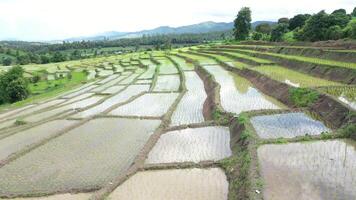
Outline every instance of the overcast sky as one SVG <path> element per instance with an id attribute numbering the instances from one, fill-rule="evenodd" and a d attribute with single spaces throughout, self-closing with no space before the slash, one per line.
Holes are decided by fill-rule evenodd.
<path id="1" fill-rule="evenodd" d="M 281 17 L 290 17 L 300 13 L 315 13 L 323 9 L 330 12 L 338 8 L 344 8 L 350 13 L 355 5 L 355 0 L 241 0 L 127 0 L 0 0 L 0 40 L 9 39 L 32 40 L 52 40 L 78 36 L 86 36 L 108 31 L 136 31 L 144 29 L 149 29 L 164 25 L 174 26 L 173 27 L 192 24 L 205 21 L 228 22 L 232 22 L 240 7 L 247 6 L 251 8 L 253 21 L 264 20 L 276 20 Z"/>

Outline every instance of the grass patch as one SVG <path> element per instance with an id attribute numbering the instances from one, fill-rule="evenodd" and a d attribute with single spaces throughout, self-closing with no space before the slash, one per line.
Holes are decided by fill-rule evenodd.
<path id="1" fill-rule="evenodd" d="M 319 96 L 319 95 L 316 91 L 306 88 L 291 88 L 289 91 L 289 97 L 293 103 L 295 105 L 298 107 L 305 107 L 309 106 L 318 100 Z"/>

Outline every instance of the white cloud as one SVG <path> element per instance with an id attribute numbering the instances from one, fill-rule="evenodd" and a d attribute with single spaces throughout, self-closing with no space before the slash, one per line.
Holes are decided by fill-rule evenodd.
<path id="1" fill-rule="evenodd" d="M 331 11 L 338 8 L 345 8 L 350 12 L 353 8 L 355 2 L 348 0 L 299 0 L 294 2 L 283 0 L 270 0 L 266 1 L 260 0 L 222 0 L 218 1 L 214 0 L 181 0 L 177 1 L 165 0 L 0 0 L 0 39 L 11 38 L 16 38 L 26 40 L 46 40 L 59 39 L 76 36 L 97 34 L 98 32 L 111 31 L 134 31 L 152 28 L 163 25 L 178 26 L 207 21 L 232 21 L 239 9 L 244 6 L 251 7 L 253 14 L 253 20 L 274 20 L 285 16 L 290 17 L 298 13 L 314 13 L 324 9 L 330 12 Z"/>

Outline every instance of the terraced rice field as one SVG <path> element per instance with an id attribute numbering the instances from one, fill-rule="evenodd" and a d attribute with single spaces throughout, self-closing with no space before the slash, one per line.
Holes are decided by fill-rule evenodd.
<path id="1" fill-rule="evenodd" d="M 40 194 L 53 193 L 59 190 L 64 191 L 83 190 L 94 189 L 107 183 L 111 180 L 125 171 L 130 166 L 134 159 L 149 137 L 160 124 L 159 120 L 112 119 L 95 119 L 53 140 L 21 157 L 5 166 L 0 169 L 0 195 L 19 194 Z"/>
<path id="2" fill-rule="evenodd" d="M 208 72 L 214 76 L 215 80 L 219 83 L 221 87 L 220 92 L 220 98 L 222 107 L 227 111 L 238 114 L 245 111 L 248 111 L 264 109 L 281 109 L 280 103 L 276 101 L 272 102 L 270 97 L 269 99 L 252 86 L 252 84 L 245 79 L 238 76 L 225 70 L 221 67 L 217 65 L 208 65 L 204 67 Z"/>
<path id="3" fill-rule="evenodd" d="M 180 125 L 187 124 L 199 123 L 204 122 L 203 109 L 203 105 L 207 97 L 204 89 L 204 85 L 202 81 L 199 77 L 196 72 L 184 72 L 186 80 L 187 93 L 183 97 L 179 103 L 172 116 L 171 121 L 171 126 L 176 126 Z"/>
<path id="4" fill-rule="evenodd" d="M 197 162 L 211 160 L 219 160 L 231 156 L 230 143 L 230 136 L 229 129 L 225 127 L 203 127 L 205 128 L 184 129 L 179 131 L 175 131 L 169 132 L 161 136 L 157 143 L 148 156 L 146 163 L 163 163 L 186 162 Z"/>
<path id="5" fill-rule="evenodd" d="M 155 86 L 154 91 L 163 92 L 170 92 L 168 91 L 174 92 L 178 91 L 178 90 L 180 86 L 180 79 L 178 75 L 160 75 L 159 77 L 158 75 L 157 81 Z"/>
<path id="6" fill-rule="evenodd" d="M 78 122 L 66 120 L 56 120 L 51 122 L 34 127 L 17 133 L 0 140 L 0 161 L 5 159 L 11 155 L 31 145 L 47 138 L 51 137 L 77 123 Z M 51 130 L 48 130 L 48 127 L 51 127 Z"/>
<path id="7" fill-rule="evenodd" d="M 324 199 L 328 200 L 337 199 L 356 199 L 356 193 L 355 189 L 356 185 L 356 178 L 355 174 L 356 168 L 356 145 L 354 141 L 346 140 L 332 140 L 328 141 L 321 141 L 302 143 L 295 143 L 276 145 L 278 144 L 264 145 L 258 149 L 258 155 L 263 179 L 265 184 L 264 191 L 264 199 L 269 200 L 281 200 L 288 196 L 288 199 L 296 200 L 299 199 Z"/>
<path id="8" fill-rule="evenodd" d="M 315 120 L 303 113 L 288 113 L 284 114 L 278 114 L 272 115 L 258 116 L 251 118 L 251 122 L 255 129 L 259 137 L 264 138 L 292 138 L 298 136 L 303 136 L 307 134 L 310 135 L 318 135 L 324 132 L 330 132 L 331 130 L 326 127 L 322 122 Z"/>
<path id="9" fill-rule="evenodd" d="M 181 169 L 169 170 L 149 171 L 139 172 L 122 185 L 117 188 L 109 197 L 109 199 L 130 199 L 134 200 L 145 199 L 170 199 L 203 200 L 226 200 L 228 191 L 228 182 L 226 181 L 226 177 L 223 171 L 217 168 L 213 168 L 211 169 Z M 140 192 L 135 191 L 140 187 Z"/>
<path id="10" fill-rule="evenodd" d="M 110 115 L 129 116 L 155 117 L 160 117 L 164 115 L 168 110 L 178 96 L 178 93 L 149 93 L 151 94 L 146 94 L 125 105 L 121 106 L 114 110 L 109 113 Z"/>
<path id="11" fill-rule="evenodd" d="M 353 137 L 354 115 L 352 106 L 356 98 L 354 85 L 330 81 L 290 68 L 273 64 L 272 57 L 260 56 L 262 54 L 290 60 L 303 60 L 306 64 L 315 63 L 353 69 L 355 63 L 329 59 L 330 52 L 324 55 L 326 59 L 299 56 L 292 53 L 284 54 L 270 52 L 272 48 L 230 45 L 222 46 L 212 44 L 177 49 L 170 51 L 156 51 L 119 55 L 44 65 L 31 65 L 26 67 L 26 73 L 44 70 L 57 73 L 59 69 L 80 72 L 85 71 L 94 80 L 65 93 L 35 101 L 30 101 L 24 106 L 5 110 L 0 113 L 0 199 L 100 199 L 161 200 L 172 199 L 181 200 L 274 199 L 355 199 L 356 178 L 356 145 L 353 139 L 333 139 Z M 301 101 L 291 96 L 296 87 L 305 88 L 319 94 L 317 101 L 302 108 L 293 101 Z"/>
<path id="12" fill-rule="evenodd" d="M 160 59 L 159 61 L 161 64 L 159 68 L 159 74 L 177 74 L 178 72 L 177 68 L 174 66 L 172 62 L 165 58 L 164 59 Z"/>
<path id="13" fill-rule="evenodd" d="M 121 92 L 107 99 L 102 103 L 98 105 L 81 112 L 78 113 L 71 117 L 76 118 L 83 118 L 88 117 L 99 114 L 103 112 L 111 107 L 121 103 L 123 103 L 127 101 L 135 96 L 148 91 L 149 87 L 150 86 L 144 85 L 133 85 L 129 86 Z"/>

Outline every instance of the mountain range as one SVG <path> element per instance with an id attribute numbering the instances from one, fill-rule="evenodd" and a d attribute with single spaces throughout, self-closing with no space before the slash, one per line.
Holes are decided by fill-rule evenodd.
<path id="1" fill-rule="evenodd" d="M 144 35 L 172 34 L 176 34 L 191 33 L 195 34 L 202 33 L 213 32 L 228 31 L 233 29 L 233 22 L 216 22 L 208 21 L 200 23 L 191 25 L 177 27 L 163 26 L 156 28 L 148 30 L 144 30 L 135 32 L 118 32 L 114 31 L 106 32 L 92 36 L 84 37 L 77 37 L 65 39 L 64 41 L 70 42 L 86 40 L 87 41 L 108 40 L 112 40 L 124 38 L 132 38 L 141 37 Z M 277 22 L 265 21 L 257 21 L 252 23 L 252 28 L 255 28 L 258 24 L 265 23 L 274 24 Z"/>

